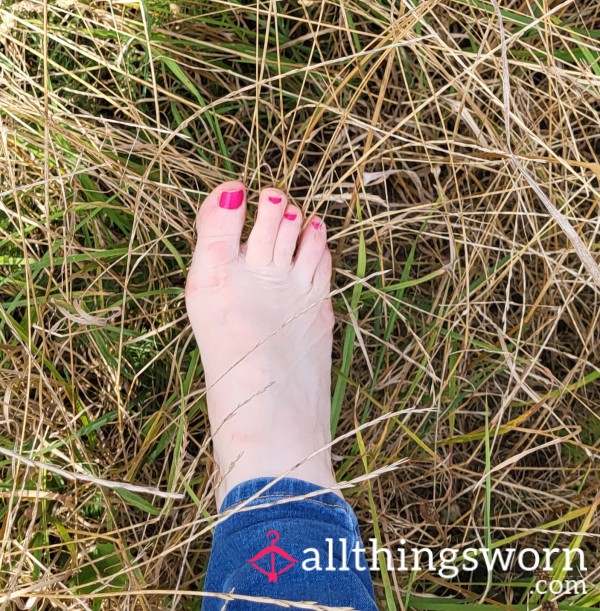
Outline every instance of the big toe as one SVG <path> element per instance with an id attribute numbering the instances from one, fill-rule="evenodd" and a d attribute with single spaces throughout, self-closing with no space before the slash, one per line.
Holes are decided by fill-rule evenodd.
<path id="1" fill-rule="evenodd" d="M 246 208 L 246 198 L 244 184 L 238 181 L 229 181 L 221 184 L 209 194 L 199 209 L 196 222 L 197 228 L 197 241 L 188 278 L 188 287 L 202 281 L 202 278 L 224 264 L 236 260 L 239 255 L 241 235 L 245 220 Z"/>

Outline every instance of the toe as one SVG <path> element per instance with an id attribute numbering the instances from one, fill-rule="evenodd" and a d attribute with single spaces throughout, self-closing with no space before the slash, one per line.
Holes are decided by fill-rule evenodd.
<path id="1" fill-rule="evenodd" d="M 236 259 L 239 255 L 240 239 L 245 220 L 246 207 L 245 202 L 245 188 L 242 182 L 236 181 L 229 181 L 220 185 L 211 192 L 201 206 L 197 218 L 198 239 L 196 253 L 202 258 L 206 257 L 220 263 Z"/>
<path id="2" fill-rule="evenodd" d="M 332 263 L 332 257 L 329 248 L 326 247 L 314 273 L 311 294 L 315 301 L 321 302 L 319 310 L 324 322 L 330 330 L 333 327 L 335 320 L 332 302 L 330 297 L 331 289 Z"/>
<path id="3" fill-rule="evenodd" d="M 249 264 L 264 266 L 271 264 L 273 260 L 274 249 L 279 227 L 287 204 L 287 198 L 283 192 L 274 188 L 263 189 L 260 194 L 256 221 L 248 239 L 247 248 L 245 258 Z"/>
<path id="4" fill-rule="evenodd" d="M 243 183 L 236 181 L 230 181 L 220 185 L 211 192 L 201 206 L 197 216 L 197 241 L 186 283 L 186 293 L 193 293 L 195 289 L 213 281 L 225 264 L 235 260 L 239 255 L 241 234 L 245 220 L 246 207 L 245 202 L 245 189 Z"/>
<path id="5" fill-rule="evenodd" d="M 300 239 L 294 264 L 294 272 L 301 282 L 307 285 L 311 284 L 318 265 L 327 247 L 326 240 L 326 229 L 322 220 L 317 217 L 313 217 L 308 223 L 302 232 Z"/>
<path id="6" fill-rule="evenodd" d="M 326 247 L 324 250 L 315 270 L 312 281 L 313 286 L 312 290 L 316 293 L 318 298 L 323 297 L 329 294 L 331 290 L 332 262 L 332 258 L 330 250 Z"/>
<path id="7" fill-rule="evenodd" d="M 288 205 L 285 210 L 283 217 L 280 224 L 275 243 L 273 257 L 273 261 L 276 267 L 283 269 L 289 268 L 291 264 L 296 247 L 302 224 L 302 214 L 299 208 L 292 205 Z"/>

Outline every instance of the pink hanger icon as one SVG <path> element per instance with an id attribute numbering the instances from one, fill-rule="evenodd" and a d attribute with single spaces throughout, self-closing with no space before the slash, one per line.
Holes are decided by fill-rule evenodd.
<path id="1" fill-rule="evenodd" d="M 266 533 L 267 540 L 273 535 L 272 539 L 270 539 L 270 544 L 253 557 L 247 560 L 254 568 L 268 577 L 268 582 L 273 582 L 277 583 L 279 575 L 285 572 L 294 566 L 298 561 L 286 552 L 280 547 L 276 545 L 280 538 L 279 532 L 275 530 L 271 530 Z M 257 563 L 268 555 L 270 557 L 269 570 L 266 570 Z M 287 563 L 277 571 L 276 564 L 276 560 L 277 556 Z"/>

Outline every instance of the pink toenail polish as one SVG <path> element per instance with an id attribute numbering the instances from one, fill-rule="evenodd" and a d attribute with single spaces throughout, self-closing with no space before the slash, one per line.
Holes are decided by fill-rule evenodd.
<path id="1" fill-rule="evenodd" d="M 269 196 L 268 199 L 271 203 L 275 204 L 279 204 L 282 200 L 282 198 L 278 196 Z"/>
<path id="2" fill-rule="evenodd" d="M 321 222 L 318 220 L 313 220 L 312 219 L 311 224 L 314 229 L 318 229 L 321 225 Z"/>
<path id="3" fill-rule="evenodd" d="M 297 214 L 292 212 L 289 212 L 284 214 L 284 217 L 289 220 L 295 220 L 297 216 Z"/>
<path id="4" fill-rule="evenodd" d="M 219 207 L 226 209 L 237 209 L 242 205 L 244 197 L 244 191 L 242 189 L 234 191 L 226 191 L 222 192 L 219 201 Z"/>

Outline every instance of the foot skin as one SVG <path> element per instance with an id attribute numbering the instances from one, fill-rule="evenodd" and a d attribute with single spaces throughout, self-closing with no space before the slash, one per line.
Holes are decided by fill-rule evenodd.
<path id="1" fill-rule="evenodd" d="M 198 239 L 186 285 L 186 305 L 192 327 L 200 349 L 206 379 L 208 408 L 215 459 L 221 477 L 216 492 L 219 505 L 229 491 L 241 482 L 258 477 L 276 477 L 283 474 L 327 487 L 335 485 L 330 450 L 324 450 L 311 459 L 306 458 L 330 443 L 330 398 L 333 313 L 330 298 L 331 256 L 326 243 L 326 229 L 321 219 L 313 218 L 305 226 L 301 211 L 288 203 L 285 193 L 272 187 L 260 192 L 257 219 L 247 242 L 241 245 L 240 240 L 246 216 L 246 192 L 241 182 L 226 182 L 215 189 L 202 204 L 197 219 Z"/>

